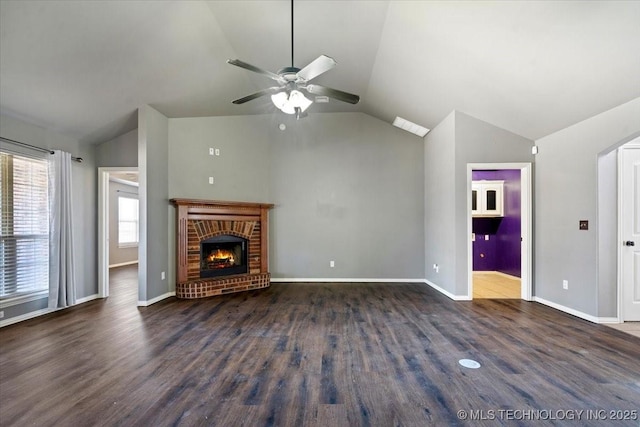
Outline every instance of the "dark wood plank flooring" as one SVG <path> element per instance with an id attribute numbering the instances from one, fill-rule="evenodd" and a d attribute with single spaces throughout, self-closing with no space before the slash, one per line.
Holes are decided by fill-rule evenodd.
<path id="1" fill-rule="evenodd" d="M 0 426 L 203 425 L 228 426 L 364 426 L 530 425 L 530 421 L 513 419 L 527 414 L 549 418 L 543 424 L 563 425 L 557 416 L 568 410 L 640 410 L 640 339 L 601 325 L 595 325 L 541 305 L 517 300 L 482 300 L 455 303 L 423 284 L 273 284 L 269 289 L 191 301 L 168 299 L 146 308 L 137 308 L 136 268 L 122 268 L 112 272 L 111 296 L 0 329 Z M 577 425 L 639 425 L 637 419 L 611 423 L 586 419 L 586 414 Z M 476 359 L 483 367 L 468 370 L 457 363 L 463 358 Z M 461 410 L 488 418 L 480 421 L 461 420 L 457 413 Z"/>

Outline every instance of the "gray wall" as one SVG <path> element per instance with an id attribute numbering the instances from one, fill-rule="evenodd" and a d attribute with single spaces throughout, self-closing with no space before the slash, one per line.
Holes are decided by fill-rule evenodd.
<path id="1" fill-rule="evenodd" d="M 421 140 L 369 116 L 359 113 L 313 114 L 300 121 L 287 117 L 273 115 L 169 119 L 169 196 L 177 198 L 270 202 L 276 205 L 270 213 L 270 269 L 274 278 L 421 278 L 423 273 L 423 148 Z M 221 148 L 221 157 L 208 156 L 208 147 Z M 284 132 L 277 128 L 281 121 L 288 126 Z M 215 185 L 208 184 L 208 176 L 215 177 Z M 336 260 L 335 268 L 329 268 L 329 260 Z M 170 234 L 175 234 L 175 225 L 172 220 Z"/>
<path id="2" fill-rule="evenodd" d="M 77 283 L 77 291 L 76 295 L 78 299 L 92 296 L 98 293 L 97 278 L 97 259 L 96 251 L 97 213 L 96 209 L 97 203 L 96 170 L 94 150 L 94 146 L 81 145 L 76 140 L 7 116 L 0 116 L 0 136 L 19 141 L 43 148 L 64 150 L 76 157 L 81 157 L 85 160 L 81 163 L 72 162 L 73 188 L 74 241 L 76 253 L 75 268 L 75 276 Z M 4 308 L 5 320 L 31 312 L 46 308 L 46 300 L 42 300 Z"/>
<path id="3" fill-rule="evenodd" d="M 127 263 L 138 262 L 138 246 L 132 247 L 120 248 L 118 242 L 119 229 L 118 224 L 119 197 L 138 198 L 138 187 L 117 182 L 109 181 L 109 266 Z"/>
<path id="4" fill-rule="evenodd" d="M 598 267 L 600 263 L 599 254 L 603 254 L 611 239 L 598 240 L 599 226 L 597 215 L 598 199 L 598 156 L 605 153 L 640 134 L 640 97 L 634 100 L 536 141 L 540 153 L 536 156 L 535 251 L 535 264 L 536 296 L 587 314 L 600 317 L 614 317 L 617 311 L 617 280 L 612 267 L 600 272 Z M 579 231 L 578 222 L 583 219 L 590 221 L 589 231 Z M 569 280 L 569 290 L 562 290 L 562 280 Z"/>
<path id="5" fill-rule="evenodd" d="M 268 179 L 269 163 L 269 138 L 270 116 L 233 116 L 229 117 L 180 118 L 169 120 L 169 197 L 174 198 L 187 198 L 215 200 L 269 202 L 269 183 Z M 220 156 L 209 156 L 209 148 L 220 148 Z M 214 176 L 214 185 L 208 184 L 209 176 Z"/>
<path id="6" fill-rule="evenodd" d="M 372 117 L 359 113 L 317 114 L 289 125 L 287 131 L 272 130 L 270 185 L 270 200 L 276 205 L 272 212 L 271 271 L 275 278 L 343 278 L 418 279 L 423 277 L 424 237 L 423 174 L 423 144 L 421 139 Z M 329 260 L 335 260 L 335 268 L 329 268 Z"/>
<path id="7" fill-rule="evenodd" d="M 146 105 L 139 108 L 138 115 L 138 156 L 139 178 L 140 219 L 139 276 L 140 285 L 139 296 L 139 301 L 144 302 L 151 300 L 174 290 L 175 283 L 169 280 L 169 223 L 168 172 L 168 119 L 160 113 Z M 161 279 L 161 272 L 166 272 L 165 279 Z"/>
<path id="8" fill-rule="evenodd" d="M 455 191 L 455 125 L 456 111 L 448 115 L 445 119 L 427 134 L 424 141 L 425 194 L 424 198 L 425 214 L 424 222 L 425 232 L 425 279 L 454 294 L 456 287 L 455 263 L 456 255 L 456 199 L 453 195 Z M 432 267 L 436 263 L 440 268 L 438 274 Z"/>
<path id="9" fill-rule="evenodd" d="M 471 184 L 467 176 L 467 163 L 486 163 L 533 162 L 533 157 L 531 153 L 532 141 L 472 117 L 461 112 L 453 112 L 425 137 L 425 243 L 427 247 L 425 259 L 425 275 L 428 280 L 455 296 L 466 296 L 468 292 L 468 241 L 470 237 L 467 228 L 469 211 L 468 204 L 468 190 Z M 436 274 L 432 264 L 440 265 L 440 272 Z M 431 203 L 438 203 L 430 207 Z"/>
<path id="10" fill-rule="evenodd" d="M 133 130 L 109 141 L 100 144 L 96 146 L 96 162 L 98 167 L 138 167 L 138 129 Z"/>
<path id="11" fill-rule="evenodd" d="M 480 120 L 461 112 L 456 112 L 455 128 L 456 154 L 455 179 L 456 217 L 456 276 L 457 278 L 455 295 L 466 295 L 468 291 L 468 243 L 471 237 L 467 229 L 469 212 L 468 201 L 468 196 L 471 183 L 467 178 L 467 163 L 507 163 L 512 162 L 533 163 L 534 157 L 531 152 L 533 141 Z"/>

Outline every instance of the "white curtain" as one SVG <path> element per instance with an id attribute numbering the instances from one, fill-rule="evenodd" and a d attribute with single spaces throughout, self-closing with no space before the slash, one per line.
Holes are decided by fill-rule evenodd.
<path id="1" fill-rule="evenodd" d="M 49 293 L 49 308 L 57 308 L 66 307 L 76 304 L 74 266 L 73 228 L 72 207 L 71 153 L 55 150 L 50 162 L 49 185 L 51 210 L 50 211 L 50 227 L 49 231 L 50 239 Z"/>

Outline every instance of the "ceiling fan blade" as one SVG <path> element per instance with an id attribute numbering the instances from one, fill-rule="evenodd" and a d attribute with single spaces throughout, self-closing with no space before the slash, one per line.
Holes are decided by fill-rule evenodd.
<path id="1" fill-rule="evenodd" d="M 237 59 L 230 59 L 226 61 L 228 63 L 253 72 L 263 75 L 279 82 L 282 82 L 282 77 L 277 74 L 271 72 L 257 67 Z"/>
<path id="2" fill-rule="evenodd" d="M 238 105 L 239 105 L 260 97 L 277 93 L 279 91 L 283 89 L 279 87 L 270 87 L 272 88 L 265 89 L 238 99 L 237 99 L 231 102 Z"/>
<path id="3" fill-rule="evenodd" d="M 353 104 L 357 104 L 361 98 L 359 96 L 335 89 L 330 88 L 318 85 L 313 84 L 306 86 L 306 90 L 310 93 L 317 95 L 326 96 L 348 103 Z"/>
<path id="4" fill-rule="evenodd" d="M 297 73 L 298 77 L 302 78 L 303 80 L 308 81 L 331 69 L 337 65 L 336 61 L 332 58 L 325 55 L 321 55 L 302 69 Z"/>

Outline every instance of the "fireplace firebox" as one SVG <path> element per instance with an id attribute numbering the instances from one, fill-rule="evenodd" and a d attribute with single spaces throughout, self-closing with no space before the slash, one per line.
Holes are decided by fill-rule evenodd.
<path id="1" fill-rule="evenodd" d="M 248 273 L 248 258 L 247 253 L 248 243 L 247 239 L 230 235 L 218 235 L 200 242 L 200 278 L 206 278 L 242 274 Z"/>

